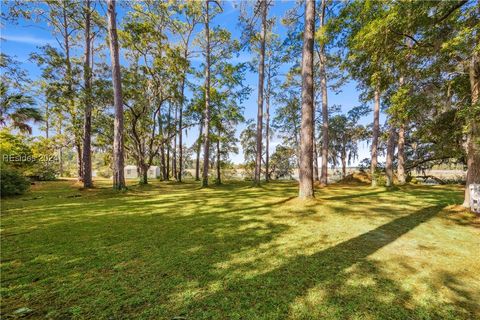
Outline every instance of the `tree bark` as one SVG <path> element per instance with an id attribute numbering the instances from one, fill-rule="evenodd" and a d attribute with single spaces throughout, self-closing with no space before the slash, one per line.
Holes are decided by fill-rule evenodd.
<path id="1" fill-rule="evenodd" d="M 83 171 L 82 152 L 82 144 L 80 141 L 76 140 L 75 141 L 75 147 L 77 154 L 77 171 L 78 181 L 83 181 Z"/>
<path id="2" fill-rule="evenodd" d="M 314 165 L 313 163 L 314 169 L 314 181 L 318 181 L 320 180 L 319 178 L 318 155 L 317 147 L 315 141 L 313 142 L 314 154 Z"/>
<path id="3" fill-rule="evenodd" d="M 392 125 L 390 125 L 389 133 L 388 138 L 387 145 L 386 166 L 386 186 L 389 187 L 393 186 L 394 182 L 393 181 L 393 162 L 395 147 L 395 127 Z"/>
<path id="4" fill-rule="evenodd" d="M 325 187 L 328 183 L 328 146 L 329 142 L 328 129 L 328 97 L 327 88 L 326 65 L 326 61 L 325 48 L 324 44 L 320 44 L 320 68 L 321 86 L 322 108 L 322 151 L 321 149 L 322 157 L 320 185 Z M 321 7 L 320 23 L 320 27 L 324 26 L 325 22 L 326 0 L 322 0 Z"/>
<path id="5" fill-rule="evenodd" d="M 158 116 L 159 126 L 159 132 L 162 139 L 162 141 L 160 145 L 160 156 L 162 175 L 162 179 L 163 181 L 168 180 L 167 175 L 167 169 L 165 155 L 165 142 L 164 135 L 163 122 L 161 113 L 160 112 Z"/>
<path id="6" fill-rule="evenodd" d="M 107 0 L 108 31 L 111 57 L 112 73 L 112 79 L 114 95 L 114 107 L 115 111 L 114 128 L 113 164 L 113 188 L 118 190 L 125 189 L 124 166 L 124 130 L 123 103 L 121 81 L 121 75 L 119 57 L 119 50 L 116 23 L 115 0 Z"/>
<path id="7" fill-rule="evenodd" d="M 210 134 L 210 37 L 209 18 L 210 20 L 209 11 L 209 0 L 207 0 L 206 3 L 205 29 L 206 35 L 206 54 L 205 77 L 205 102 L 204 125 L 204 151 L 203 164 L 202 183 L 202 187 L 208 187 L 209 160 Z"/>
<path id="8" fill-rule="evenodd" d="M 342 178 L 345 178 L 346 174 L 346 165 L 347 167 L 346 160 L 346 142 L 344 142 L 342 146 L 341 156 L 342 168 Z"/>
<path id="9" fill-rule="evenodd" d="M 475 106 L 479 103 L 480 87 L 480 57 L 478 53 L 474 53 L 470 61 L 469 73 L 471 92 L 471 97 L 472 113 L 470 116 L 466 146 L 467 162 L 467 173 L 464 202 L 462 206 L 470 208 L 470 199 L 469 184 L 480 184 L 480 127 L 478 121 L 478 116 L 475 112 Z"/>
<path id="10" fill-rule="evenodd" d="M 256 146 L 256 156 L 255 175 L 254 179 L 256 185 L 260 185 L 261 173 L 262 151 L 262 143 L 263 137 L 262 133 L 263 119 L 263 105 L 264 83 L 265 54 L 266 31 L 267 17 L 267 5 L 266 0 L 259 0 L 260 6 L 261 6 L 262 18 L 261 24 L 262 24 L 261 30 L 260 49 L 259 63 L 258 70 L 258 80 L 257 119 Z"/>
<path id="11" fill-rule="evenodd" d="M 171 140 L 170 135 L 171 137 L 171 104 L 169 104 L 167 119 L 167 128 L 166 126 L 167 131 L 167 135 L 168 139 L 166 141 L 166 180 L 168 181 L 170 178 L 170 154 L 171 144 Z"/>
<path id="12" fill-rule="evenodd" d="M 374 93 L 374 110 L 373 131 L 372 135 L 371 158 L 371 167 L 372 185 L 373 187 L 377 186 L 376 171 L 378 163 L 378 147 L 379 127 L 379 123 L 380 101 L 380 92 L 377 86 Z"/>
<path id="13" fill-rule="evenodd" d="M 85 94 L 84 101 L 85 105 L 84 120 L 83 145 L 83 182 L 84 188 L 89 188 L 93 187 L 92 174 L 91 147 L 91 126 L 92 104 L 92 90 L 91 85 L 92 71 L 90 66 L 91 54 L 91 36 L 90 32 L 91 24 L 91 17 L 90 0 L 85 0 L 85 45 L 84 68 L 84 84 Z"/>
<path id="14" fill-rule="evenodd" d="M 399 185 L 403 185 L 406 183 L 405 172 L 405 124 L 402 119 L 399 127 L 397 149 L 398 147 L 397 156 L 398 159 L 397 164 L 397 176 Z M 401 89 L 404 83 L 404 78 L 400 76 L 399 83 Z M 407 59 L 411 58 L 408 54 Z"/>
<path id="15" fill-rule="evenodd" d="M 399 126 L 398 139 L 398 146 L 397 144 L 398 152 L 397 156 L 398 158 L 397 169 L 398 183 L 399 185 L 403 185 L 406 183 L 405 170 L 405 126 L 403 123 Z"/>
<path id="16" fill-rule="evenodd" d="M 182 127 L 183 123 L 183 109 L 184 99 L 185 79 L 185 74 L 182 80 L 181 91 L 181 99 L 179 113 L 179 118 L 178 133 L 179 139 L 178 137 L 179 151 L 178 176 L 177 179 L 180 183 L 182 181 L 183 171 L 183 131 Z"/>
<path id="17" fill-rule="evenodd" d="M 267 82 L 267 87 L 265 99 L 266 107 L 266 132 L 265 151 L 266 155 L 265 156 L 265 179 L 267 183 L 270 179 L 269 164 L 269 151 L 270 129 L 270 98 L 271 82 L 270 77 L 268 77 Z"/>
<path id="18" fill-rule="evenodd" d="M 173 139 L 173 149 L 172 164 L 173 178 L 178 181 L 177 162 L 177 137 L 178 133 L 176 125 L 178 121 L 178 111 L 176 107 L 175 106 L 174 117 L 174 124 L 173 128 L 174 132 Z"/>
<path id="19" fill-rule="evenodd" d="M 149 166 L 147 165 L 142 161 L 138 164 L 139 174 L 139 184 L 144 185 L 148 184 L 148 172 Z"/>
<path id="20" fill-rule="evenodd" d="M 198 140 L 196 154 L 196 163 L 195 180 L 198 181 L 200 180 L 200 161 L 201 145 L 203 133 L 203 122 L 204 124 L 203 118 L 200 123 L 199 135 Z"/>
<path id="21" fill-rule="evenodd" d="M 46 104 L 45 117 L 45 136 L 48 141 L 49 138 L 49 120 L 49 105 L 47 100 Z"/>
<path id="22" fill-rule="evenodd" d="M 306 0 L 305 9 L 305 24 L 303 38 L 302 63 L 302 105 L 300 149 L 299 191 L 299 198 L 306 199 L 314 197 L 313 176 L 313 129 L 314 107 L 313 76 L 313 60 L 314 40 L 315 18 L 315 0 Z"/>
<path id="23" fill-rule="evenodd" d="M 70 53 L 70 43 L 69 39 L 70 35 L 68 28 L 69 23 L 68 21 L 67 14 L 66 3 L 62 3 L 63 15 L 63 30 L 65 53 L 66 74 L 67 88 L 68 92 L 69 112 L 72 119 L 74 142 L 75 147 L 77 152 L 77 177 L 80 182 L 83 178 L 83 166 L 82 162 L 81 141 L 82 137 L 80 136 L 79 131 L 77 117 L 75 106 L 73 87 L 73 78 L 71 62 Z"/>
<path id="24" fill-rule="evenodd" d="M 220 144 L 220 132 L 218 129 L 218 138 L 216 143 L 217 153 L 216 170 L 217 168 L 217 177 L 216 184 L 219 185 L 222 183 L 221 178 L 221 163 Z"/>

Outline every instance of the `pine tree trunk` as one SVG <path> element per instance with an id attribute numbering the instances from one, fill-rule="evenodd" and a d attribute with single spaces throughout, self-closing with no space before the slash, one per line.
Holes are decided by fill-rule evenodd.
<path id="1" fill-rule="evenodd" d="M 197 144 L 196 157 L 196 163 L 195 180 L 198 181 L 200 180 L 200 158 L 201 148 L 203 133 L 203 122 L 204 124 L 203 118 L 200 123 L 199 135 Z"/>
<path id="2" fill-rule="evenodd" d="M 268 78 L 267 83 L 267 91 L 265 99 L 266 105 L 266 132 L 265 151 L 266 155 L 265 156 L 265 179 L 267 183 L 270 179 L 269 164 L 269 151 L 270 129 L 270 97 L 271 83 L 270 78 Z"/>
<path id="3" fill-rule="evenodd" d="M 377 186 L 376 173 L 378 162 L 378 147 L 379 127 L 379 123 L 380 101 L 380 93 L 378 88 L 376 88 L 374 94 L 374 110 L 373 131 L 372 135 L 371 158 L 371 167 L 372 185 L 373 187 Z"/>
<path id="4" fill-rule="evenodd" d="M 173 178 L 178 181 L 177 162 L 177 135 L 178 133 L 176 124 L 178 123 L 178 112 L 177 108 L 175 108 L 174 117 L 174 124 L 173 128 L 174 132 L 174 135 L 173 140 L 174 138 L 173 147 L 172 168 L 173 174 Z"/>
<path id="5" fill-rule="evenodd" d="M 393 162 L 395 147 L 395 127 L 392 125 L 390 125 L 389 133 L 388 138 L 387 145 L 386 166 L 386 186 L 389 187 L 393 186 Z"/>
<path id="6" fill-rule="evenodd" d="M 265 54 L 265 49 L 267 21 L 266 22 L 267 12 L 267 5 L 266 0 L 260 0 L 260 3 L 262 15 L 262 24 L 260 44 L 260 51 L 258 71 L 258 81 L 257 118 L 256 145 L 256 156 L 255 175 L 254 179 L 256 185 L 260 185 L 261 173 L 262 151 L 262 143 L 263 137 L 262 133 L 263 119 L 263 105 L 264 83 Z"/>
<path id="7" fill-rule="evenodd" d="M 183 171 L 183 128 L 182 130 L 183 122 L 183 110 L 185 83 L 185 78 L 182 79 L 181 92 L 181 100 L 179 112 L 179 118 L 178 133 L 179 139 L 178 137 L 179 151 L 178 176 L 177 179 L 180 183 L 182 181 Z"/>
<path id="8" fill-rule="evenodd" d="M 162 141 L 160 144 L 160 159 L 162 175 L 162 181 L 168 180 L 167 179 L 166 165 L 165 154 L 165 145 L 163 124 L 163 120 L 161 112 L 158 114 L 159 132 Z"/>
<path id="9" fill-rule="evenodd" d="M 82 161 L 81 142 L 82 138 L 79 133 L 78 123 L 77 118 L 75 107 L 74 95 L 73 88 L 73 77 L 70 54 L 70 34 L 68 30 L 69 22 L 68 23 L 66 3 L 62 3 L 63 7 L 63 32 L 65 52 L 66 76 L 68 95 L 69 113 L 72 118 L 74 141 L 75 146 L 77 153 L 77 177 L 78 181 L 82 181 L 83 177 L 83 168 Z"/>
<path id="10" fill-rule="evenodd" d="M 324 44 L 320 44 L 320 67 L 321 87 L 322 109 L 322 151 L 321 149 L 322 157 L 320 185 L 325 187 L 328 183 L 328 146 L 329 142 L 328 129 L 328 97 L 327 88 L 326 65 L 326 58 Z M 324 26 L 325 22 L 326 0 L 322 0 L 321 7 L 320 23 L 320 27 Z"/>
<path id="11" fill-rule="evenodd" d="M 398 141 L 397 146 L 398 150 L 397 159 L 398 157 L 397 166 L 397 171 L 398 183 L 399 185 L 403 185 L 406 183 L 405 172 L 405 124 L 402 119 L 402 121 L 399 126 L 398 137 Z M 401 88 L 404 84 L 404 78 L 400 76 L 399 83 L 399 84 Z M 406 56 L 409 60 L 410 55 Z"/>
<path id="12" fill-rule="evenodd" d="M 207 0 L 206 3 L 205 31 L 206 33 L 206 54 L 205 77 L 205 102 L 204 125 L 204 151 L 203 164 L 202 183 L 202 187 L 208 187 L 209 162 L 210 155 L 209 151 L 210 143 L 210 37 L 209 18 L 210 20 L 209 11 L 209 0 Z"/>
<path id="13" fill-rule="evenodd" d="M 125 188 L 124 167 L 124 136 L 123 103 L 122 96 L 121 77 L 119 57 L 119 50 L 116 26 L 115 0 L 107 0 L 108 28 L 112 70 L 112 79 L 114 95 L 114 107 L 115 111 L 114 128 L 113 164 L 113 188 L 119 190 Z"/>
<path id="14" fill-rule="evenodd" d="M 83 167 L 82 154 L 82 150 L 81 141 L 75 141 L 75 147 L 77 154 L 77 176 L 78 181 L 83 181 Z"/>
<path id="15" fill-rule="evenodd" d="M 397 157 L 398 157 L 397 169 L 398 183 L 399 185 L 403 185 L 406 183 L 405 170 L 405 126 L 403 123 L 399 126 L 398 139 L 398 146 L 397 144 L 398 149 L 398 153 Z"/>
<path id="16" fill-rule="evenodd" d="M 318 155 L 317 147 L 315 141 L 313 142 L 314 154 L 314 181 L 318 181 L 320 180 L 319 178 Z"/>
<path id="17" fill-rule="evenodd" d="M 85 105 L 84 120 L 83 147 L 83 182 L 84 188 L 89 188 L 93 187 L 92 174 L 91 149 L 91 125 L 92 103 L 91 79 L 92 75 L 92 71 L 90 66 L 91 54 L 90 48 L 91 46 L 91 36 L 90 32 L 91 22 L 91 17 L 90 0 L 85 0 L 85 46 L 84 69 L 84 82 L 85 96 L 84 101 Z"/>
<path id="18" fill-rule="evenodd" d="M 305 9 L 305 23 L 303 39 L 302 62 L 302 107 L 300 149 L 299 191 L 299 198 L 306 199 L 314 197 L 313 178 L 313 131 L 314 109 L 313 74 L 313 60 L 314 40 L 315 18 L 315 0 L 306 0 Z"/>
<path id="19" fill-rule="evenodd" d="M 480 127 L 477 115 L 474 108 L 479 103 L 480 87 L 480 57 L 478 53 L 472 55 L 469 71 L 471 94 L 472 113 L 470 114 L 469 127 L 469 132 L 467 136 L 466 150 L 467 158 L 467 173 L 465 193 L 463 206 L 468 208 L 471 207 L 470 202 L 469 184 L 480 184 Z"/>
<path id="20" fill-rule="evenodd" d="M 221 164 L 220 145 L 220 131 L 218 131 L 218 138 L 216 143 L 217 153 L 217 159 L 216 163 L 217 175 L 216 184 L 219 185 L 222 183 L 221 178 Z"/>
<path id="21" fill-rule="evenodd" d="M 169 103 L 169 107 L 167 117 L 167 135 L 168 139 L 166 141 L 166 180 L 170 180 L 170 159 L 171 141 L 170 137 L 171 133 L 171 106 Z"/>
<path id="22" fill-rule="evenodd" d="M 50 124 L 49 117 L 49 105 L 47 100 L 46 104 L 45 117 L 45 136 L 48 141 L 49 138 L 49 122 Z"/>

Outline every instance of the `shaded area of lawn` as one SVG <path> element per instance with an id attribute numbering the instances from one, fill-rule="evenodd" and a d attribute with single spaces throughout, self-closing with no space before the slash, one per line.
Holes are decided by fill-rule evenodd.
<path id="1" fill-rule="evenodd" d="M 199 189 L 196 184 L 155 183 L 144 187 L 134 186 L 126 193 L 115 193 L 104 184 L 93 190 L 80 190 L 67 181 L 38 184 L 28 195 L 4 201 L 2 205 L 2 250 L 1 254 L 2 318 L 10 316 L 21 307 L 30 308 L 25 317 L 112 319 L 144 318 L 149 319 L 171 319 L 175 317 L 190 319 L 356 319 L 468 319 L 480 315 L 480 281 L 474 273 L 478 268 L 479 231 L 473 217 L 453 205 L 461 201 L 462 190 L 457 187 L 405 187 L 392 191 L 361 186 L 335 185 L 317 191 L 317 201 L 302 204 L 294 200 L 297 190 L 295 183 L 277 182 L 254 189 L 248 183 L 236 182 L 210 189 Z"/>

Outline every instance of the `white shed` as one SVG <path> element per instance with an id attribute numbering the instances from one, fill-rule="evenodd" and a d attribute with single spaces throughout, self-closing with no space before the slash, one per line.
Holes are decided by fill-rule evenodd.
<path id="1" fill-rule="evenodd" d="M 160 168 L 157 166 L 150 166 L 147 173 L 147 177 L 150 178 L 156 178 L 160 177 Z"/>
<path id="2" fill-rule="evenodd" d="M 138 178 L 138 173 L 137 166 L 133 165 L 126 165 L 124 168 L 124 175 L 126 179 L 133 179 Z"/>

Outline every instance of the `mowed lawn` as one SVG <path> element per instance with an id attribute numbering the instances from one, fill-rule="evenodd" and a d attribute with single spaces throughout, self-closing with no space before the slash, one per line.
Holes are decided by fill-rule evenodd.
<path id="1" fill-rule="evenodd" d="M 458 186 L 405 186 L 392 191 L 360 185 L 334 185 L 317 190 L 317 200 L 303 204 L 296 201 L 297 187 L 294 182 L 274 182 L 255 189 L 247 182 L 235 182 L 202 190 L 193 182 L 179 184 L 158 182 L 142 187 L 132 185 L 127 192 L 115 193 L 106 181 L 98 182 L 95 190 L 81 190 L 72 181 L 38 183 L 25 196 L 2 200 L 1 229 L 1 317 L 72 319 L 473 319 L 480 317 L 480 222 L 460 208 L 463 190 Z"/>

